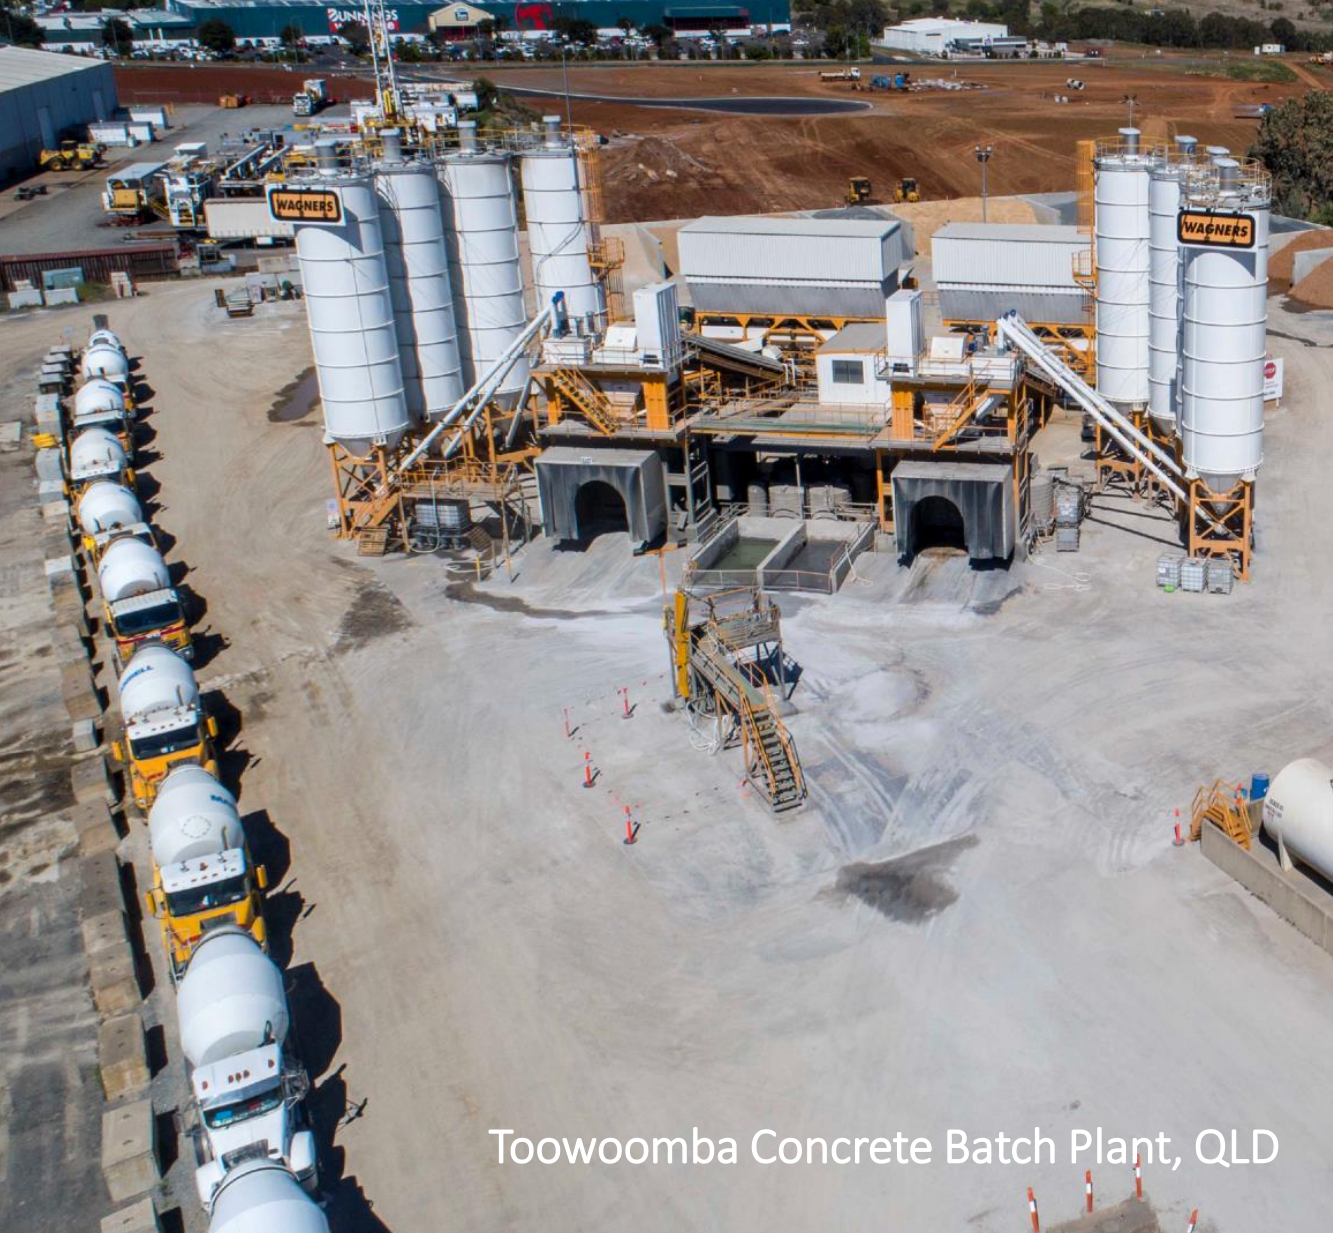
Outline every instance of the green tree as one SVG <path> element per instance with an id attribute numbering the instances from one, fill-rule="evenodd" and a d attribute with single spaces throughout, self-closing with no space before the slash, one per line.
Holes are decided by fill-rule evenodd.
<path id="1" fill-rule="evenodd" d="M 355 56 L 365 56 L 370 50 L 370 38 L 368 29 L 363 22 L 347 22 L 338 27 L 338 35 L 347 43 L 349 51 Z"/>
<path id="2" fill-rule="evenodd" d="M 18 46 L 40 49 L 44 41 L 44 32 L 35 20 L 25 13 L 17 11 L 6 4 L 3 8 L 3 21 L 0 27 L 9 41 Z"/>
<path id="3" fill-rule="evenodd" d="M 133 32 L 128 22 L 118 17 L 108 19 L 103 25 L 101 32 L 101 44 L 118 57 L 123 58 L 129 57 L 133 49 Z"/>
<path id="4" fill-rule="evenodd" d="M 283 47 L 290 49 L 298 47 L 304 41 L 304 31 L 299 25 L 293 23 L 285 26 L 279 33 L 279 39 Z"/>
<path id="5" fill-rule="evenodd" d="M 234 51 L 236 44 L 234 29 L 226 22 L 217 18 L 210 18 L 200 24 L 197 36 L 199 44 L 204 48 L 217 54 L 225 54 Z"/>
<path id="6" fill-rule="evenodd" d="M 641 33 L 660 48 L 665 41 L 673 37 L 673 32 L 671 28 L 661 23 L 651 23 L 642 27 Z"/>
<path id="7" fill-rule="evenodd" d="M 1260 160 L 1273 176 L 1274 206 L 1278 213 L 1323 222 L 1333 199 L 1333 96 L 1323 91 L 1312 91 L 1301 98 L 1289 99 L 1272 110 L 1263 119 L 1250 155 Z"/>

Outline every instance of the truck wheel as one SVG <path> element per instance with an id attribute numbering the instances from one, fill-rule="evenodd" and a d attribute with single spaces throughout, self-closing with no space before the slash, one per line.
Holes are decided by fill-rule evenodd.
<path id="1" fill-rule="evenodd" d="M 49 167 L 51 171 L 62 172 L 66 170 L 66 165 L 64 159 L 55 159 L 50 162 Z"/>

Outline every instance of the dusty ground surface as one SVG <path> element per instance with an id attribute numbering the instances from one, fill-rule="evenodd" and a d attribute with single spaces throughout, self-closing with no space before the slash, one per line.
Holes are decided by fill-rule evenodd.
<path id="1" fill-rule="evenodd" d="M 1287 403 L 1269 419 L 1255 582 L 1228 599 L 1156 592 L 1152 564 L 1172 543 L 1170 523 L 1128 502 L 1102 501 L 1084 532 L 1084 552 L 984 574 L 936 557 L 909 571 L 880 555 L 835 600 L 783 600 L 788 650 L 803 668 L 790 722 L 812 785 L 808 808 L 775 823 L 742 788 L 737 757 L 692 751 L 683 718 L 666 713 L 658 563 L 605 536 L 584 555 L 537 544 L 517 559 L 517 577 L 458 592 L 434 558 L 364 562 L 325 536 L 327 479 L 316 412 L 289 423 L 271 419 L 275 393 L 310 362 L 299 305 L 226 323 L 207 284 L 162 287 L 113 311 L 112 326 L 138 341 L 154 385 L 159 517 L 207 610 L 202 683 L 231 723 L 226 771 L 287 860 L 273 908 L 288 925 L 302 1027 L 336 1230 L 471 1228 L 801 1229 L 835 1219 L 1000 1233 L 1025 1219 L 1024 1186 L 1035 1185 L 1048 1222 L 1077 1214 L 1088 1162 L 1108 1204 L 1129 1190 L 1129 1169 L 1066 1158 L 1072 1128 L 1171 1137 L 1180 1170 L 1145 1162 L 1145 1183 L 1170 1229 L 1198 1204 L 1217 1231 L 1317 1227 L 1333 1180 L 1324 1147 L 1333 1129 L 1326 1081 L 1307 1059 L 1321 1056 L 1333 1007 L 1333 962 L 1170 835 L 1171 816 L 1204 780 L 1278 768 L 1299 754 L 1329 755 L 1333 492 L 1323 480 L 1333 353 L 1295 338 L 1333 339 L 1327 316 L 1275 314 L 1274 350 L 1288 359 Z M 1028 1167 L 498 1166 L 490 1127 L 537 1136 L 726 1135 L 747 1143 L 764 1126 L 792 1135 L 1027 1133 L 1037 1124 L 1062 1146 L 1059 1163 Z M 1267 1127 L 1282 1139 L 1277 1164 L 1225 1171 L 1193 1161 L 1196 1132 Z M 8 356 L 35 355 L 71 314 L 32 314 L 2 327 Z M 643 824 L 636 847 L 620 844 L 624 803 Z M 592 793 L 578 787 L 584 748 L 601 774 Z M 616 689 L 629 685 L 637 712 L 619 720 Z"/>
<path id="2" fill-rule="evenodd" d="M 979 142 L 996 150 L 988 166 L 989 190 L 997 196 L 1073 189 L 1075 141 L 1109 135 L 1126 122 L 1125 95 L 1136 96 L 1135 119 L 1150 141 L 1186 133 L 1242 152 L 1252 141 L 1256 122 L 1234 119 L 1236 106 L 1302 94 L 1310 83 L 1264 86 L 1190 74 L 1194 62 L 1119 60 L 1112 64 L 912 65 L 913 78 L 967 81 L 986 87 L 977 90 L 853 93 L 845 83 L 821 83 L 818 65 L 679 67 L 673 66 L 571 67 L 569 88 L 576 93 L 656 98 L 701 95 L 821 96 L 868 101 L 872 109 L 863 114 L 816 117 L 729 117 L 574 99 L 573 117 L 612 139 L 603 154 L 608 218 L 620 221 L 827 207 L 841 203 L 849 176 L 868 175 L 882 202 L 900 177 L 917 177 L 926 198 L 979 196 L 980 174 L 973 152 Z M 490 70 L 497 84 L 560 91 L 562 84 L 559 67 Z M 1082 93 L 1066 89 L 1071 74 L 1087 82 Z M 1068 105 L 1053 102 L 1055 94 L 1070 98 Z"/>

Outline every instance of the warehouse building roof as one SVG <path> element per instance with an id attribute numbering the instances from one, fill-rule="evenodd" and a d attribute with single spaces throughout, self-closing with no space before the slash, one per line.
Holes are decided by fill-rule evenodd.
<path id="1" fill-rule="evenodd" d="M 895 219 L 862 220 L 853 219 L 778 218 L 763 216 L 705 216 L 686 225 L 680 231 L 695 233 L 731 233 L 753 235 L 763 235 L 837 237 L 880 237 L 888 235 L 901 227 L 901 222 Z"/>
<path id="2" fill-rule="evenodd" d="M 1090 237 L 1087 231 L 1071 225 L 1023 224 L 993 224 L 958 222 L 949 222 L 935 232 L 934 238 L 996 241 L 1001 242 L 1040 242 L 1088 245 Z"/>
<path id="3" fill-rule="evenodd" d="M 103 62 L 66 54 L 54 53 L 12 46 L 0 46 L 0 92 L 14 89 L 100 66 Z"/>

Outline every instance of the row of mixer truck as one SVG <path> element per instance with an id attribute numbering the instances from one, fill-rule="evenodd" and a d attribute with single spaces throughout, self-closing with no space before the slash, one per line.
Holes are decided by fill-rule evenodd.
<path id="1" fill-rule="evenodd" d="M 190 659 L 192 648 L 186 615 L 133 487 L 133 419 L 128 360 L 115 334 L 99 329 L 82 355 L 84 386 L 77 392 L 66 455 L 66 476 L 85 550 L 96 572 L 106 627 L 113 643 L 122 736 L 112 750 L 126 768 L 129 791 L 148 818 L 153 883 L 144 896 L 148 913 L 160 922 L 164 949 L 176 990 L 180 1035 L 194 1098 L 189 1133 L 194 1145 L 197 1193 L 210 1218 L 209 1233 L 328 1233 L 327 1220 L 311 1196 L 317 1184 L 317 1152 L 304 1112 L 309 1079 L 289 1047 L 290 1015 L 283 973 L 268 955 L 263 903 L 268 872 L 252 860 L 236 798 L 218 777 L 216 720 L 206 714 Z"/>

